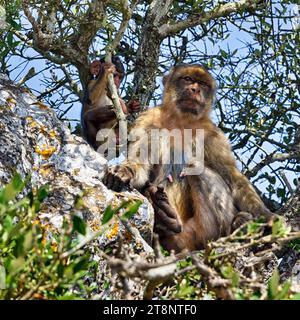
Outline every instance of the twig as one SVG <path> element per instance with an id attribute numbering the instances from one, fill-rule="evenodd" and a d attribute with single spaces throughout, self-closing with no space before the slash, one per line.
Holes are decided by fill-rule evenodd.
<path id="1" fill-rule="evenodd" d="M 152 253 L 154 252 L 153 248 L 148 245 L 148 244 L 143 238 L 140 233 L 138 229 L 130 225 L 127 221 L 122 219 L 118 216 L 118 219 L 130 233 L 134 236 L 135 240 L 141 242 L 146 253 Z"/>
<path id="2" fill-rule="evenodd" d="M 294 189 L 291 186 L 286 176 L 284 171 L 282 169 L 279 173 L 280 175 L 284 181 L 291 195 L 295 194 L 294 193 Z"/>
<path id="3" fill-rule="evenodd" d="M 96 232 L 92 232 L 90 235 L 86 236 L 83 240 L 71 249 L 69 251 L 65 252 L 60 255 L 60 259 L 65 259 L 67 258 L 83 247 L 87 244 L 101 235 L 110 228 L 108 223 L 107 225 L 102 227 L 100 231 Z M 102 255 L 107 258 L 109 257 L 103 252 Z"/>
<path id="4" fill-rule="evenodd" d="M 111 94 L 111 98 L 115 109 L 116 115 L 119 125 L 119 131 L 120 129 L 119 135 L 121 139 L 120 146 L 127 145 L 125 137 L 127 137 L 127 124 L 126 117 L 122 109 L 120 102 L 118 91 L 114 82 L 113 74 L 108 74 L 108 88 Z M 119 44 L 131 18 L 133 11 L 138 1 L 134 0 L 130 8 L 128 5 L 128 1 L 123 2 L 123 13 L 122 11 L 123 18 L 119 29 L 111 43 L 107 45 L 106 50 L 106 56 L 105 61 L 111 63 L 112 59 L 112 55 L 115 50 Z"/>
<path id="5" fill-rule="evenodd" d="M 215 270 L 211 268 L 206 265 L 194 254 L 190 257 L 192 257 L 193 264 L 195 265 L 198 271 L 202 276 L 204 281 L 206 282 L 209 289 L 210 290 L 216 293 L 217 297 L 224 299 L 231 300 L 235 299 L 232 290 L 229 288 L 231 284 L 231 280 L 221 278 Z"/>

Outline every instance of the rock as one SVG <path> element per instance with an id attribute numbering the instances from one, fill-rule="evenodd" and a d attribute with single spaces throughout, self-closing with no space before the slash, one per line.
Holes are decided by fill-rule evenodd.
<path id="1" fill-rule="evenodd" d="M 0 75 L 0 186 L 9 182 L 15 172 L 19 172 L 24 179 L 29 173 L 31 177 L 31 184 L 27 188 L 35 188 L 48 183 L 50 187 L 50 192 L 41 209 L 39 217 L 45 224 L 49 224 L 51 228 L 58 229 L 62 226 L 63 217 L 69 216 L 73 211 L 85 218 L 91 230 L 98 230 L 101 225 L 101 221 L 104 210 L 110 203 L 114 206 L 119 205 L 123 199 L 141 199 L 143 203 L 138 211 L 129 222 L 131 226 L 138 229 L 142 237 L 150 243 L 152 236 L 152 231 L 154 212 L 146 198 L 136 192 L 115 193 L 104 186 L 101 181 L 107 163 L 105 159 L 91 148 L 82 138 L 72 134 L 66 125 L 59 120 L 53 110 L 40 102 L 29 92 L 16 86 L 3 75 Z M 108 231 L 100 238 L 96 242 L 100 247 L 104 247 L 116 240 L 118 234 L 125 234 L 124 227 L 115 219 Z M 144 240 L 131 237 L 126 237 L 127 241 L 131 247 L 148 252 L 152 250 Z M 77 197 L 82 197 L 83 207 L 79 210 L 74 208 Z"/>
<path id="2" fill-rule="evenodd" d="M 292 272 L 291 281 L 291 288 L 294 292 L 299 293 L 300 291 L 300 260 L 298 260 L 295 264 L 293 268 L 291 274 Z"/>

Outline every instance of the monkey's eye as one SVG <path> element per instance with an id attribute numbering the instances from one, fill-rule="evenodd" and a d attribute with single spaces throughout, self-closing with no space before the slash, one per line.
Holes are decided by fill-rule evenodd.
<path id="1" fill-rule="evenodd" d="M 193 79 L 190 77 L 183 77 L 183 79 L 187 82 L 193 82 Z"/>
<path id="2" fill-rule="evenodd" d="M 206 82 L 200 81 L 197 82 L 202 86 L 206 87 L 210 87 L 209 86 Z"/>

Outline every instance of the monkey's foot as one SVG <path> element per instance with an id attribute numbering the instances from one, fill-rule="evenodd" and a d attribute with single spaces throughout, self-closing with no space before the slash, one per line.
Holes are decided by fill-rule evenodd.
<path id="1" fill-rule="evenodd" d="M 181 225 L 178 219 L 176 211 L 174 210 L 169 202 L 168 198 L 163 186 L 161 185 L 158 186 L 150 185 L 147 190 L 148 193 L 151 199 L 155 214 L 155 218 L 154 231 L 157 232 L 160 237 L 164 237 L 173 235 L 181 232 Z"/>
<path id="2" fill-rule="evenodd" d="M 238 213 L 237 213 L 232 222 L 231 227 L 231 231 L 233 231 L 235 230 L 247 222 L 248 222 L 254 219 L 253 215 L 252 214 L 247 212 L 242 211 Z"/>

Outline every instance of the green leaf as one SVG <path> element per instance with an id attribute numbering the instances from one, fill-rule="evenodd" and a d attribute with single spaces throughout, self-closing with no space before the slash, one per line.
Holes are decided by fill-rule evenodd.
<path id="1" fill-rule="evenodd" d="M 136 213 L 143 202 L 141 200 L 137 200 L 139 201 L 136 201 L 128 206 L 126 212 L 121 216 L 121 220 L 125 220 L 129 219 Z"/>
<path id="2" fill-rule="evenodd" d="M 17 258 L 21 256 L 23 256 L 24 250 L 24 235 L 19 236 L 16 240 L 15 238 L 14 256 Z"/>
<path id="3" fill-rule="evenodd" d="M 14 259 L 11 261 L 8 272 L 12 275 L 12 276 L 17 274 L 19 272 L 24 268 L 26 262 L 24 258 L 23 257 L 19 257 L 21 258 Z"/>
<path id="4" fill-rule="evenodd" d="M 73 230 L 79 232 L 80 234 L 85 235 L 86 233 L 86 225 L 84 221 L 79 217 L 75 215 L 73 217 Z"/>
<path id="5" fill-rule="evenodd" d="M 284 188 L 278 188 L 276 194 L 277 192 L 277 196 L 280 198 L 283 198 L 283 200 L 286 196 L 286 192 Z"/>
<path id="6" fill-rule="evenodd" d="M 221 49 L 220 50 L 221 56 L 226 59 L 228 56 L 227 52 Z"/>
<path id="7" fill-rule="evenodd" d="M 66 293 L 65 295 L 57 297 L 58 300 L 84 300 L 86 299 L 77 296 L 77 295 L 69 293 Z"/>
<path id="8" fill-rule="evenodd" d="M 288 299 L 289 295 L 289 289 L 290 291 L 291 283 L 287 281 L 286 281 L 283 286 L 281 290 L 280 289 L 280 293 L 277 295 L 277 299 L 280 300 L 284 299 Z"/>
<path id="9" fill-rule="evenodd" d="M 290 232 L 290 227 L 286 226 L 283 219 L 280 217 L 279 217 L 273 221 L 272 230 L 272 236 L 284 236 Z"/>
<path id="10" fill-rule="evenodd" d="M 300 300 L 300 293 L 295 294 L 292 299 L 293 300 Z"/>
<path id="11" fill-rule="evenodd" d="M 268 282 L 268 293 L 269 299 L 276 299 L 277 293 L 278 295 L 278 290 L 279 282 L 280 278 L 279 273 L 277 269 L 275 269 L 271 277 Z"/>
<path id="12" fill-rule="evenodd" d="M 46 197 L 48 196 L 49 190 L 49 185 L 45 185 L 38 189 L 37 193 L 37 197 L 40 202 L 43 202 Z"/>
<path id="13" fill-rule="evenodd" d="M 111 205 L 110 205 L 105 209 L 102 220 L 102 225 L 103 225 L 109 222 L 112 218 L 115 213 L 115 210 L 113 210 Z"/>
<path id="14" fill-rule="evenodd" d="M 274 185 L 276 182 L 276 177 L 274 176 L 268 176 L 268 179 L 270 183 Z"/>
<path id="15" fill-rule="evenodd" d="M 25 185 L 20 175 L 18 173 L 14 175 L 11 182 L 6 185 L 5 187 L 0 190 L 0 203 L 6 204 L 7 203 L 15 198 L 23 189 Z"/>
<path id="16" fill-rule="evenodd" d="M 13 33 L 11 32 L 10 31 L 7 35 L 7 42 L 9 47 L 12 47 L 13 45 Z"/>
<path id="17" fill-rule="evenodd" d="M 86 270 L 89 265 L 89 260 L 85 257 L 81 259 L 80 260 L 80 261 L 73 266 L 73 270 L 74 274 L 80 271 L 86 271 Z"/>

